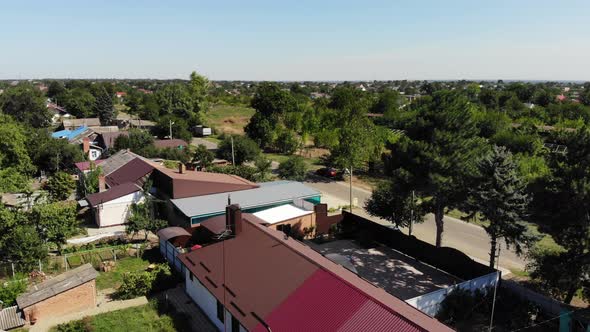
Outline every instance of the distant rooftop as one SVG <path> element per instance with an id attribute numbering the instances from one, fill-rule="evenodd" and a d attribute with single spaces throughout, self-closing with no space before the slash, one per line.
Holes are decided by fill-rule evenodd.
<path id="1" fill-rule="evenodd" d="M 308 215 L 313 213 L 313 211 L 310 211 L 299 208 L 291 204 L 286 204 L 254 213 L 252 214 L 270 224 L 273 224 L 303 216 Z"/>

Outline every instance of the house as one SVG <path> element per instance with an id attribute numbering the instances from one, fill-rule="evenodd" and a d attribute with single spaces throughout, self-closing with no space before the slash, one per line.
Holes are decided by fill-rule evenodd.
<path id="1" fill-rule="evenodd" d="M 53 113 L 52 119 L 52 123 L 54 124 L 58 123 L 65 118 L 66 119 L 71 117 L 71 116 L 63 107 L 59 106 L 55 103 L 48 102 L 47 105 L 48 110 Z"/>
<path id="2" fill-rule="evenodd" d="M 104 150 L 96 141 L 98 136 L 95 131 L 95 130 L 83 125 L 73 130 L 67 129 L 54 132 L 52 135 L 53 138 L 63 139 L 67 139 L 70 144 L 75 144 L 82 145 L 83 152 L 92 162 L 100 158 L 104 151 Z"/>
<path id="3" fill-rule="evenodd" d="M 127 136 L 128 134 L 127 132 L 121 131 L 117 131 L 113 132 L 108 132 L 100 133 L 97 138 L 97 144 L 103 148 L 105 150 L 111 149 L 114 148 L 115 142 L 118 137 L 122 135 Z"/>
<path id="4" fill-rule="evenodd" d="M 260 183 L 250 188 L 243 188 L 240 190 L 229 190 L 214 192 L 207 194 L 184 197 L 173 197 L 170 201 L 174 208 L 179 214 L 176 224 L 196 226 L 201 222 L 215 216 L 223 215 L 228 201 L 240 204 L 244 211 L 252 213 L 287 204 L 292 204 L 297 201 L 305 201 L 310 202 L 312 206 L 320 202 L 321 194 L 317 191 L 298 182 L 290 181 L 276 181 L 272 182 Z"/>
<path id="5" fill-rule="evenodd" d="M 453 331 L 448 327 L 401 300 L 360 278 L 352 272 L 328 259 L 304 244 L 278 231 L 265 226 L 261 219 L 251 214 L 243 213 L 238 205 L 229 205 L 226 212 L 226 232 L 214 243 L 202 246 L 195 246 L 194 250 L 177 256 L 184 268 L 186 292 L 220 331 L 366 331 Z"/>
<path id="6" fill-rule="evenodd" d="M 154 146 L 159 149 L 167 148 L 180 149 L 178 150 L 186 149 L 188 145 L 187 142 L 181 139 L 166 139 L 162 140 L 155 140 L 154 142 Z"/>
<path id="7" fill-rule="evenodd" d="M 100 120 L 97 118 L 81 118 L 79 119 L 65 119 L 62 121 L 62 125 L 63 129 L 68 130 L 73 130 L 82 126 L 85 126 L 91 128 L 96 127 L 100 127 L 101 125 Z"/>
<path id="8" fill-rule="evenodd" d="M 28 292 L 21 295 L 16 299 L 19 310 L 23 312 L 25 320 L 32 325 L 37 321 L 76 312 L 82 311 L 96 307 L 96 289 L 95 280 L 98 276 L 98 272 L 93 268 L 91 264 L 85 264 L 32 287 Z"/>
<path id="9" fill-rule="evenodd" d="M 83 175 L 89 172 L 91 168 L 91 165 L 94 164 L 94 166 L 98 166 L 103 163 L 102 162 L 106 161 L 103 159 L 99 159 L 101 160 L 96 160 L 92 162 L 91 161 L 87 161 L 75 163 L 76 168 L 77 168 L 80 175 Z"/>
<path id="10" fill-rule="evenodd" d="M 115 92 L 117 93 L 115 94 L 118 99 L 121 99 L 127 96 L 127 93 L 125 92 L 117 91 L 119 92 Z"/>
<path id="11" fill-rule="evenodd" d="M 122 225 L 126 223 L 131 213 L 131 205 L 143 202 L 145 198 L 141 187 L 135 183 L 127 182 L 93 194 L 86 196 L 84 200 L 78 203 L 83 207 L 88 206 L 91 208 L 93 220 L 99 228 Z"/>

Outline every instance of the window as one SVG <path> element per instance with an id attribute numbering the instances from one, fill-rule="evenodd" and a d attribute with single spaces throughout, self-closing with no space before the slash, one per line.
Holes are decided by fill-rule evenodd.
<path id="1" fill-rule="evenodd" d="M 240 330 L 240 323 L 232 314 L 231 321 L 231 332 L 239 332 Z"/>
<path id="2" fill-rule="evenodd" d="M 217 299 L 217 318 L 222 322 L 224 322 L 224 314 L 225 310 L 223 304 L 219 301 Z"/>

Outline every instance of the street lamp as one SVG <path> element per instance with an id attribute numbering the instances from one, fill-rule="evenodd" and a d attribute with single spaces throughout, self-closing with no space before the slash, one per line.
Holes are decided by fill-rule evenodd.
<path id="1" fill-rule="evenodd" d="M 173 125 L 176 123 L 171 120 L 169 120 L 169 138 L 171 141 L 172 137 L 172 125 Z"/>

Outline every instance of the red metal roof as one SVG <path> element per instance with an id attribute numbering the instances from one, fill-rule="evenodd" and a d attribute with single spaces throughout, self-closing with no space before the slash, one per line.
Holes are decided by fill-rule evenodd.
<path id="1" fill-rule="evenodd" d="M 83 161 L 85 162 L 81 162 L 75 163 L 75 166 L 81 171 L 89 170 L 90 168 L 90 161 Z M 96 165 L 98 165 L 105 161 L 101 159 L 102 160 L 97 160 L 93 162 Z"/>
<path id="2" fill-rule="evenodd" d="M 108 202 L 113 200 L 135 192 L 143 190 L 140 187 L 133 183 L 128 182 L 111 188 L 105 191 L 88 195 L 86 199 L 92 207 L 102 203 Z"/>

